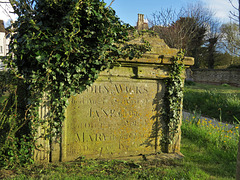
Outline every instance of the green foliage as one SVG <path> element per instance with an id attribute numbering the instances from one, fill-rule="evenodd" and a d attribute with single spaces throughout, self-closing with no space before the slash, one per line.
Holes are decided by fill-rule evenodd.
<path id="1" fill-rule="evenodd" d="M 228 69 L 240 69 L 240 65 L 238 64 L 233 64 L 229 66 Z"/>
<path id="2" fill-rule="evenodd" d="M 14 87 L 13 79 L 13 75 L 9 73 L 11 72 L 7 71 L 0 71 L 0 98 L 3 96 L 4 96 L 10 93 L 10 91 L 14 88 L 13 85 Z M 1 100 L 0 100 L 0 104 L 1 104 Z M 3 97 L 2 99 L 4 99 Z"/>
<path id="3" fill-rule="evenodd" d="M 164 137 L 163 141 L 168 144 L 172 144 L 174 140 L 176 133 L 178 133 L 180 122 L 180 116 L 182 107 L 183 91 L 183 79 L 181 76 L 184 69 L 183 58 L 184 60 L 184 52 L 180 51 L 176 57 L 172 58 L 172 63 L 170 66 L 169 72 L 170 76 L 166 81 L 166 86 L 165 105 L 165 109 L 166 107 L 164 114 L 166 123 L 168 127 L 167 130 L 166 137 Z"/>
<path id="4" fill-rule="evenodd" d="M 239 56 L 240 52 L 239 45 L 240 45 L 239 34 L 239 25 L 236 23 L 235 23 L 229 22 L 231 23 L 223 24 L 220 29 L 222 34 L 224 34 L 223 39 L 223 47 L 226 51 L 227 52 L 232 55 L 235 55 Z"/>
<path id="5" fill-rule="evenodd" d="M 185 86 L 194 86 L 196 83 L 195 82 L 190 80 L 186 80 L 185 82 Z"/>
<path id="6" fill-rule="evenodd" d="M 8 85 L 3 87 L 7 89 L 8 96 L 7 94 L 4 99 L 0 104 L 0 167 L 11 168 L 15 168 L 21 166 L 23 166 L 27 164 L 32 163 L 32 156 L 33 148 L 31 135 L 30 137 L 26 128 L 27 122 L 21 115 L 18 104 L 18 100 L 16 83 L 16 79 L 12 75 L 8 74 L 9 75 L 7 79 L 8 81 Z M 24 131 L 25 135 L 21 132 Z M 7 71 L 6 74 L 7 76 Z"/>
<path id="7" fill-rule="evenodd" d="M 61 136 L 62 127 L 62 123 L 64 119 L 64 112 L 68 103 L 67 101 L 70 96 L 83 91 L 97 79 L 99 73 L 105 69 L 110 67 L 120 58 L 127 58 L 131 59 L 140 56 L 150 48 L 148 43 L 144 41 L 143 45 L 126 44 L 132 38 L 128 34 L 133 28 L 128 25 L 123 23 L 115 14 L 113 9 L 105 7 L 106 5 L 103 1 L 97 0 L 86 0 L 82 1 L 66 0 L 57 1 L 51 0 L 10 0 L 15 12 L 18 16 L 18 20 L 13 25 L 11 29 L 12 36 L 8 58 L 5 62 L 18 78 L 25 82 L 20 91 L 24 93 L 23 100 L 24 108 L 24 119 L 31 129 L 31 137 L 35 137 L 38 127 L 42 125 L 47 125 L 46 131 L 41 136 L 51 141 L 54 136 Z M 40 119 L 39 114 L 40 105 L 49 108 L 49 114 L 48 118 Z M 27 92 L 23 92 L 27 89 Z"/>
<path id="8" fill-rule="evenodd" d="M 238 67 L 239 65 L 239 57 L 235 55 L 231 55 L 227 52 L 223 53 L 224 52 L 215 52 L 214 55 L 215 59 L 214 66 L 215 69 L 219 69 L 232 68 L 240 68 Z M 201 56 L 201 61 L 200 68 L 208 68 L 208 56 L 203 56 L 202 58 Z M 206 51 L 205 54 L 207 53 Z"/>

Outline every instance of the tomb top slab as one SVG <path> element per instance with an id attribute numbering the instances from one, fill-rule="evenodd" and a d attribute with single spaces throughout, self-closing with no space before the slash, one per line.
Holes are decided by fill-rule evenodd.
<path id="1" fill-rule="evenodd" d="M 171 59 L 172 57 L 176 56 L 179 51 L 178 49 L 173 48 L 169 48 L 167 44 L 163 41 L 165 40 L 159 38 L 159 36 L 155 35 L 148 34 L 144 34 L 144 35 L 137 38 L 129 42 L 129 44 L 143 44 L 144 42 L 144 40 L 149 42 L 149 43 L 151 46 L 151 51 L 147 52 L 140 58 L 135 58 L 131 60 L 129 59 L 119 59 L 119 62 L 130 62 L 149 64 L 163 64 L 169 65 L 167 64 L 172 64 Z M 184 61 L 183 62 L 186 66 L 190 66 L 194 64 L 194 58 L 190 57 L 185 57 Z"/>

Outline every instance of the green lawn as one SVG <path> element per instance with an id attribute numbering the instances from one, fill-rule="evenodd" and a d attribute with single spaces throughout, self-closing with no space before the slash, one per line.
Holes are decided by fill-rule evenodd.
<path id="1" fill-rule="evenodd" d="M 184 97 L 183 106 L 185 110 L 192 112 L 194 112 L 194 111 L 203 115 L 218 119 L 226 122 L 233 123 L 237 123 L 236 119 L 240 119 L 240 88 L 234 87 L 227 85 L 209 85 L 196 83 L 195 85 L 186 85 L 184 89 Z"/>
<path id="2" fill-rule="evenodd" d="M 203 92 L 207 90 L 210 91 L 222 93 L 226 94 L 226 93 L 230 94 L 235 93 L 240 94 L 240 88 L 238 87 L 231 86 L 227 84 L 217 85 L 206 84 L 198 83 L 192 83 L 194 84 L 190 83 L 191 84 L 186 83 L 185 85 L 185 89 L 189 89 L 190 91 L 190 89 L 196 92 Z"/>

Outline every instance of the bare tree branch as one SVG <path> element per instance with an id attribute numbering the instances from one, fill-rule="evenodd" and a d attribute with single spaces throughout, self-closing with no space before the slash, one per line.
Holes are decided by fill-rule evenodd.
<path id="1" fill-rule="evenodd" d="M 230 14 L 235 17 L 238 17 L 238 15 L 237 15 L 231 11 L 230 10 Z"/>
<path id="2" fill-rule="evenodd" d="M 238 11 L 239 9 L 235 6 L 234 5 L 232 2 L 232 0 L 229 0 L 230 3 L 233 8 Z"/>
<path id="3" fill-rule="evenodd" d="M 9 7 L 3 7 L 0 3 L 0 8 L 3 10 L 4 14 L 8 16 L 11 20 L 12 22 L 12 17 L 9 15 L 10 11 L 9 13 L 7 9 L 9 9 Z"/>
<path id="4" fill-rule="evenodd" d="M 108 7 L 112 7 L 111 6 L 115 0 L 112 0 L 112 1 Z"/>
<path id="5" fill-rule="evenodd" d="M 238 22 L 238 19 L 235 19 L 238 17 L 235 18 L 230 16 L 228 17 L 234 21 Z"/>
<path id="6" fill-rule="evenodd" d="M 232 19 L 233 19 L 233 20 L 238 22 L 239 30 L 239 34 L 240 32 L 240 0 L 238 0 L 238 7 L 237 7 L 233 4 L 232 0 L 229 0 L 229 1 L 231 5 L 238 13 L 238 16 L 237 14 L 230 11 L 231 16 L 238 18 L 237 19 L 229 17 Z"/>

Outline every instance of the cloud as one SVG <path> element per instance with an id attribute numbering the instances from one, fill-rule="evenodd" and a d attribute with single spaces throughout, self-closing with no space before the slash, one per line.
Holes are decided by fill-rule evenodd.
<path id="1" fill-rule="evenodd" d="M 210 8 L 215 14 L 215 18 L 216 16 L 219 20 L 224 22 L 225 23 L 229 21 L 230 21 L 229 15 L 230 15 L 229 11 L 234 11 L 234 8 L 233 8 L 228 0 L 201 0 L 205 3 L 206 7 Z M 235 0 L 233 0 L 234 5 L 236 5 L 237 1 Z"/>

